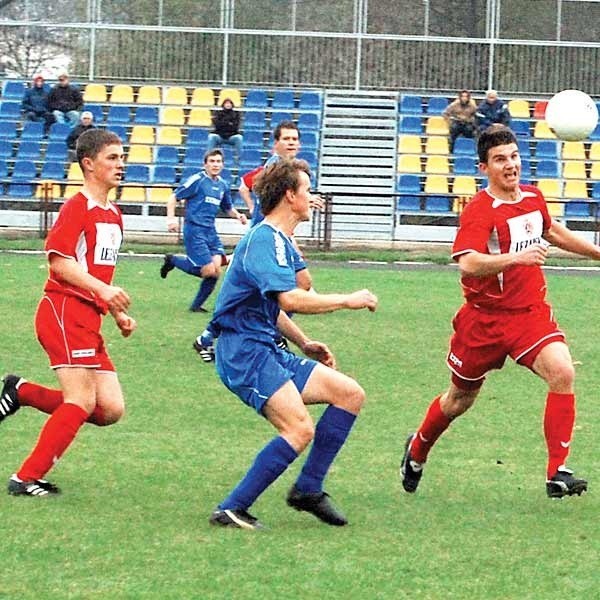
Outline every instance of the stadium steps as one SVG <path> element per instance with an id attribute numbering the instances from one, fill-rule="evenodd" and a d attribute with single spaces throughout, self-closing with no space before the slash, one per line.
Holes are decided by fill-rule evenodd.
<path id="1" fill-rule="evenodd" d="M 395 201 L 391 194 L 395 191 L 396 168 L 397 111 L 398 97 L 397 93 L 341 90 L 327 92 L 324 103 L 319 170 L 319 190 L 333 194 L 332 213 L 332 234 L 335 239 L 389 239 L 392 230 Z M 356 219 L 356 214 L 361 214 L 360 225 Z"/>

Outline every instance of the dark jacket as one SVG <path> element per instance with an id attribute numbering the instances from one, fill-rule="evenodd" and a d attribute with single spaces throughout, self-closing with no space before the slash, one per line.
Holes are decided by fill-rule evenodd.
<path id="1" fill-rule="evenodd" d="M 235 134 L 239 134 L 240 122 L 240 113 L 233 109 L 222 109 L 215 112 L 212 117 L 214 128 L 214 132 L 224 139 L 228 139 Z"/>
<path id="2" fill-rule="evenodd" d="M 96 128 L 96 127 L 93 123 L 87 126 L 80 123 L 72 129 L 68 136 L 66 140 L 67 145 L 69 149 L 75 149 L 77 140 L 81 134 L 88 130 Z"/>
<path id="3" fill-rule="evenodd" d="M 500 123 L 509 126 L 510 124 L 510 115 L 507 107 L 501 100 L 497 99 L 494 103 L 491 104 L 485 100 L 479 105 L 476 115 L 478 119 L 479 128 L 483 130 L 495 123 Z"/>
<path id="4" fill-rule="evenodd" d="M 83 97 L 78 87 L 69 84 L 64 87 L 57 85 L 53 87 L 48 96 L 48 104 L 49 110 L 57 110 L 62 112 L 66 112 L 74 110 L 81 110 L 83 106 Z"/>
<path id="5" fill-rule="evenodd" d="M 39 115 L 41 115 L 48 112 L 48 90 L 44 87 L 40 88 L 36 87 L 31 87 L 26 90 L 22 101 L 22 108 L 24 112 L 33 112 Z"/>

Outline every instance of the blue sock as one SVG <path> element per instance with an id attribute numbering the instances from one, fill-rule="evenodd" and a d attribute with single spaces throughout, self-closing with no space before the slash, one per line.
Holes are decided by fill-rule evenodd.
<path id="1" fill-rule="evenodd" d="M 257 455 L 254 462 L 244 477 L 230 494 L 218 507 L 223 510 L 248 509 L 265 489 L 278 478 L 297 457 L 297 453 L 283 437 L 279 436 L 270 441 Z"/>
<path id="2" fill-rule="evenodd" d="M 331 405 L 324 412 L 316 426 L 313 445 L 295 485 L 299 491 L 305 493 L 322 491 L 324 479 L 332 463 L 348 436 L 356 418 L 354 414 Z"/>
<path id="3" fill-rule="evenodd" d="M 183 271 L 188 274 L 200 277 L 200 267 L 194 265 L 186 255 L 173 255 L 171 259 L 172 264 L 178 269 Z"/>
<path id="4" fill-rule="evenodd" d="M 190 307 L 193 309 L 201 307 L 214 289 L 217 283 L 218 279 L 214 277 L 207 277 L 202 280 L 199 289 Z"/>

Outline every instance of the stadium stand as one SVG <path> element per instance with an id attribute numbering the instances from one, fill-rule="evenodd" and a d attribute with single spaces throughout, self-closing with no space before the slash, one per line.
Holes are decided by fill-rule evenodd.
<path id="1" fill-rule="evenodd" d="M 210 88 L 195 88 L 192 93 L 190 101 L 190 106 L 211 107 L 215 106 L 215 100 L 214 91 Z"/>
<path id="2" fill-rule="evenodd" d="M 153 85 L 143 85 L 139 87 L 136 101 L 138 105 L 144 104 L 151 105 L 157 105 L 161 103 L 161 92 L 159 86 Z"/>
<path id="3" fill-rule="evenodd" d="M 88 83 L 85 87 L 83 94 L 84 102 L 89 103 L 87 102 L 103 104 L 106 103 L 108 98 L 106 86 L 104 84 L 94 83 Z"/>
<path id="4" fill-rule="evenodd" d="M 117 103 L 122 104 L 127 104 L 132 105 L 134 102 L 133 86 L 126 84 L 117 84 L 112 87 L 110 95 L 110 103 L 113 104 Z"/>
<path id="5" fill-rule="evenodd" d="M 163 88 L 163 92 L 162 105 L 168 105 L 187 106 L 188 102 L 188 95 L 187 91 L 184 87 L 178 86 L 172 86 Z"/>

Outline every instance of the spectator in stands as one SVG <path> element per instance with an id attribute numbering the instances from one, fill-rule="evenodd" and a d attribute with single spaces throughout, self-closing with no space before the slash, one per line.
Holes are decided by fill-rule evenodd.
<path id="1" fill-rule="evenodd" d="M 77 141 L 81 134 L 88 130 L 96 128 L 95 124 L 93 122 L 93 114 L 89 111 L 82 111 L 79 124 L 71 130 L 66 140 L 69 151 L 69 160 L 73 162 L 76 158 L 76 147 Z"/>
<path id="2" fill-rule="evenodd" d="M 25 120 L 44 123 L 44 132 L 47 133 L 50 126 L 54 121 L 54 118 L 48 107 L 48 89 L 45 84 L 44 77 L 38 74 L 33 77 L 32 85 L 25 92 L 22 102 L 22 106 Z"/>
<path id="3" fill-rule="evenodd" d="M 73 128 L 79 123 L 80 113 L 83 107 L 83 97 L 78 87 L 69 83 L 69 75 L 64 71 L 58 75 L 58 83 L 51 90 L 48 97 L 48 105 L 53 114 L 56 121 L 60 123 L 68 123 Z"/>
<path id="4" fill-rule="evenodd" d="M 233 146 L 235 148 L 238 158 L 241 151 L 243 142 L 243 136 L 239 133 L 240 125 L 240 113 L 234 109 L 233 101 L 226 97 L 221 104 L 221 110 L 215 111 L 212 117 L 214 132 L 209 134 L 207 148 L 209 151 L 225 144 Z"/>
<path id="5" fill-rule="evenodd" d="M 457 137 L 461 136 L 474 139 L 476 130 L 476 118 L 477 106 L 475 102 L 471 97 L 471 93 L 467 90 L 463 88 L 459 93 L 457 98 L 452 102 L 448 106 L 443 113 L 443 117 L 449 123 L 450 139 L 450 152 L 452 153 L 454 149 L 454 144 Z"/>
<path id="6" fill-rule="evenodd" d="M 510 127 L 510 114 L 506 105 L 499 99 L 496 91 L 491 89 L 486 92 L 486 99 L 479 105 L 476 113 L 478 120 L 479 132 L 483 131 L 493 124 L 498 123 Z"/>

